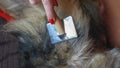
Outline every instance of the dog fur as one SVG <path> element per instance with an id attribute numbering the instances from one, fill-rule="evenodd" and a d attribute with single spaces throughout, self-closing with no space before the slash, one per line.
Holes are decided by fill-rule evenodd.
<path id="1" fill-rule="evenodd" d="M 57 15 L 62 19 L 68 16 L 72 16 L 74 20 L 75 26 L 78 34 L 78 38 L 70 40 L 54 45 L 51 44 L 50 41 L 46 27 L 47 22 L 48 23 L 44 9 L 41 3 L 37 5 L 31 5 L 27 2 L 23 2 L 26 0 L 22 0 L 20 5 L 16 7 L 9 9 L 6 7 L 5 11 L 11 11 L 10 14 L 16 17 L 16 21 L 12 21 L 4 26 L 4 30 L 11 33 L 16 36 L 19 40 L 20 45 L 19 48 L 19 49 L 21 56 L 20 60 L 21 68 L 29 68 L 33 66 L 33 68 L 120 68 L 120 58 L 119 60 L 120 54 L 120 49 L 118 48 L 112 48 L 112 49 L 108 47 L 106 42 L 102 37 L 101 39 L 102 35 L 104 38 L 105 34 L 105 30 L 102 28 L 104 28 L 101 23 L 100 20 L 99 12 L 97 8 L 98 8 L 95 2 L 91 0 L 58 0 L 59 6 L 60 7 L 55 8 Z M 3 2 L 5 3 L 0 6 L 2 7 L 7 6 L 5 5 L 10 3 Z M 19 9 L 18 11 L 14 9 Z M 18 0 L 14 0 L 13 2 L 16 1 Z M 27 6 L 25 5 L 22 4 L 27 4 Z M 15 14 L 20 14 L 20 16 L 18 15 Z"/>

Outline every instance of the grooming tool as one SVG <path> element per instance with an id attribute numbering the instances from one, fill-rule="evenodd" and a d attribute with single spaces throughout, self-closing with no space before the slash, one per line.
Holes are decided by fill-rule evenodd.
<path id="1" fill-rule="evenodd" d="M 53 44 L 59 43 L 67 40 L 72 39 L 77 37 L 77 33 L 74 25 L 73 20 L 71 16 L 69 16 L 63 20 L 63 26 L 64 34 L 63 32 L 60 34 L 57 28 L 57 26 L 55 26 L 55 24 L 48 23 L 47 26 L 47 28 L 52 45 Z M 56 22 L 54 23 L 58 23 L 60 22 Z M 63 33 L 63 34 L 62 35 L 62 33 Z"/>

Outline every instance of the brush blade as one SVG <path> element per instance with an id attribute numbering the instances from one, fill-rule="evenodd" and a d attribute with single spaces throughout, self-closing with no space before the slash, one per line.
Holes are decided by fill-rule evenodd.
<path id="1" fill-rule="evenodd" d="M 53 44 L 59 43 L 64 41 L 72 39 L 77 37 L 77 33 L 74 25 L 73 20 L 71 16 L 68 17 L 63 20 L 64 24 L 64 27 L 65 33 L 61 35 L 59 35 L 59 33 L 55 27 L 54 24 L 49 23 L 47 24 L 47 28 L 52 45 Z"/>

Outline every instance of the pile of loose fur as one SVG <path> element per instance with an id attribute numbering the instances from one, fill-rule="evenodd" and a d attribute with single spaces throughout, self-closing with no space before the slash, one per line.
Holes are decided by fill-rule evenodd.
<path id="1" fill-rule="evenodd" d="M 120 68 L 120 49 L 118 48 L 114 48 L 110 49 L 107 45 L 106 41 L 102 38 L 101 37 L 105 35 L 105 30 L 104 30 L 102 25 L 100 22 L 100 18 L 96 3 L 94 1 L 90 0 L 58 0 L 59 6 L 60 7 L 55 8 L 57 15 L 62 19 L 68 16 L 72 16 L 74 20 L 75 26 L 78 34 L 78 38 L 69 40 L 64 42 L 53 45 L 50 42 L 50 41 L 46 27 L 47 22 L 48 23 L 44 9 L 41 3 L 37 5 L 31 5 L 25 0 L 11 0 L 12 3 L 6 3 L 7 0 L 1 0 L 0 2 L 2 2 L 5 4 L 0 3 L 0 6 L 4 8 L 5 7 L 6 8 L 5 10 L 9 12 L 10 12 L 10 14 L 16 17 L 16 21 L 12 21 L 4 26 L 5 31 L 9 32 L 13 34 L 19 39 L 19 43 L 20 43 L 19 49 L 21 56 L 20 60 L 21 68 L 31 68 L 29 67 L 38 68 Z M 17 2 L 15 3 L 20 5 L 13 7 L 9 8 L 5 6 L 10 5 L 14 2 Z M 26 5 L 27 3 L 27 7 Z"/>

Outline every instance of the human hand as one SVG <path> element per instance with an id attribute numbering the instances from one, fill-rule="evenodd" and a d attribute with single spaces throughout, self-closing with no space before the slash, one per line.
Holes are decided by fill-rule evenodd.
<path id="1" fill-rule="evenodd" d="M 47 18 L 49 22 L 50 23 L 55 25 L 56 29 L 59 33 L 60 35 L 64 34 L 64 31 L 62 22 L 56 14 L 54 8 L 54 6 L 58 6 L 57 0 L 29 0 L 31 4 L 36 4 L 42 1 L 44 7 L 47 17 Z"/>
<path id="2" fill-rule="evenodd" d="M 56 0 L 29 0 L 31 4 L 34 4 L 32 5 L 42 2 L 47 16 L 48 21 L 52 24 L 54 24 L 56 20 L 56 18 L 58 18 L 55 12 L 54 7 L 54 6 L 58 6 L 58 4 Z"/>

